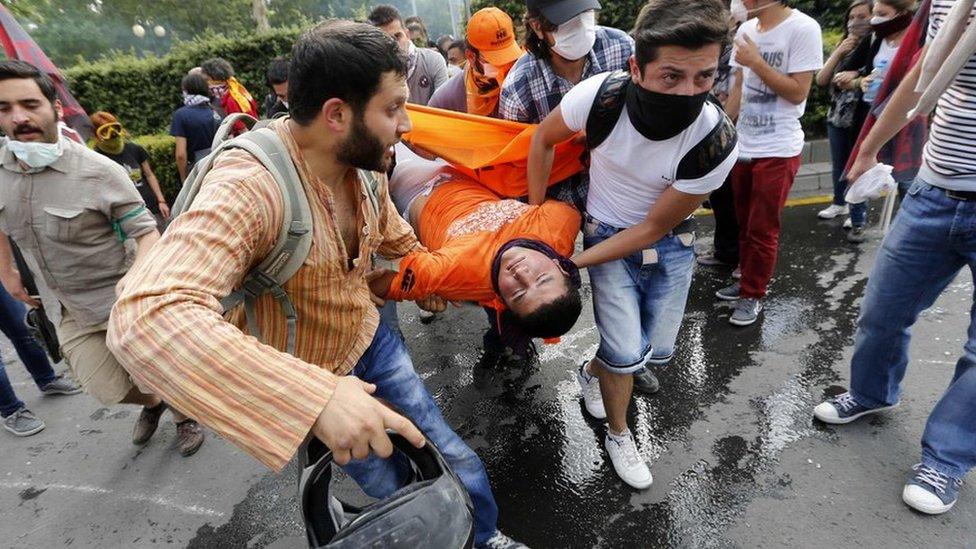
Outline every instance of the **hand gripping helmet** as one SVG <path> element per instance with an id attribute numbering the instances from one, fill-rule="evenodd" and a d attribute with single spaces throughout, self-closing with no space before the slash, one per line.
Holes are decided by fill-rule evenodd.
<path id="1" fill-rule="evenodd" d="M 434 444 L 428 440 L 423 448 L 416 448 L 400 435 L 390 432 L 395 452 L 399 452 L 409 461 L 412 471 L 412 480 L 388 497 L 360 509 L 344 503 L 332 495 L 331 484 L 333 462 L 332 453 L 318 439 L 312 438 L 302 448 L 300 454 L 301 475 L 299 485 L 299 495 L 309 546 L 313 548 L 345 549 L 376 548 L 404 549 L 435 548 L 453 549 L 471 548 L 473 544 L 473 506 L 466 490 Z"/>

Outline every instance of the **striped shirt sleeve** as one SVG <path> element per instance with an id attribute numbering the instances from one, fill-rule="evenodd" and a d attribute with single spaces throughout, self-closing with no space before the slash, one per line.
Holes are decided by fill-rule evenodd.
<path id="1" fill-rule="evenodd" d="M 108 344 L 139 386 L 160 396 L 169 404 L 217 433 L 277 471 L 290 460 L 331 398 L 337 380 L 332 373 L 263 344 L 223 319 L 219 299 L 230 293 L 248 271 L 272 247 L 283 215 L 280 192 L 268 173 L 260 171 L 235 152 L 226 155 L 208 178 L 190 210 L 176 219 L 150 253 L 131 272 L 110 319 Z"/>

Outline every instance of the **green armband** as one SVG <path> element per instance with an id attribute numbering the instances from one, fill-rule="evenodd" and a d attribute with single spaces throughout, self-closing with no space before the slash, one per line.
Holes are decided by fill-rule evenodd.
<path id="1" fill-rule="evenodd" d="M 119 238 L 120 242 L 124 242 L 127 237 L 122 228 L 122 223 L 141 214 L 147 209 L 144 205 L 134 210 L 111 222 L 113 228 Z"/>

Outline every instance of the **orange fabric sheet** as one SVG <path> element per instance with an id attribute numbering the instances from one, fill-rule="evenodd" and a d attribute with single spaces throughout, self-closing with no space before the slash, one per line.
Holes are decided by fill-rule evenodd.
<path id="1" fill-rule="evenodd" d="M 519 197 L 528 194 L 526 167 L 530 143 L 537 126 L 417 105 L 408 103 L 407 107 L 413 126 L 413 130 L 403 136 L 403 141 L 416 148 L 439 156 L 501 197 Z M 562 181 L 583 169 L 580 158 L 584 151 L 584 146 L 569 140 L 557 145 L 549 185 Z"/>

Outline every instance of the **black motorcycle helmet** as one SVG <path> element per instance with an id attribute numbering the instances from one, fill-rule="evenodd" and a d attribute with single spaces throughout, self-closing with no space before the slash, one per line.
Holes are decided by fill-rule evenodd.
<path id="1" fill-rule="evenodd" d="M 305 523 L 308 543 L 311 548 L 350 549 L 370 548 L 411 549 L 429 548 L 470 549 L 473 545 L 473 506 L 466 490 L 434 444 L 429 439 L 423 448 L 416 448 L 399 434 L 389 432 L 395 451 L 407 458 L 412 468 L 412 480 L 388 497 L 360 509 L 342 502 L 332 495 L 331 484 L 333 461 L 331 452 L 319 439 L 312 438 L 301 448 L 300 455 L 301 475 L 299 485 L 299 498 Z"/>

